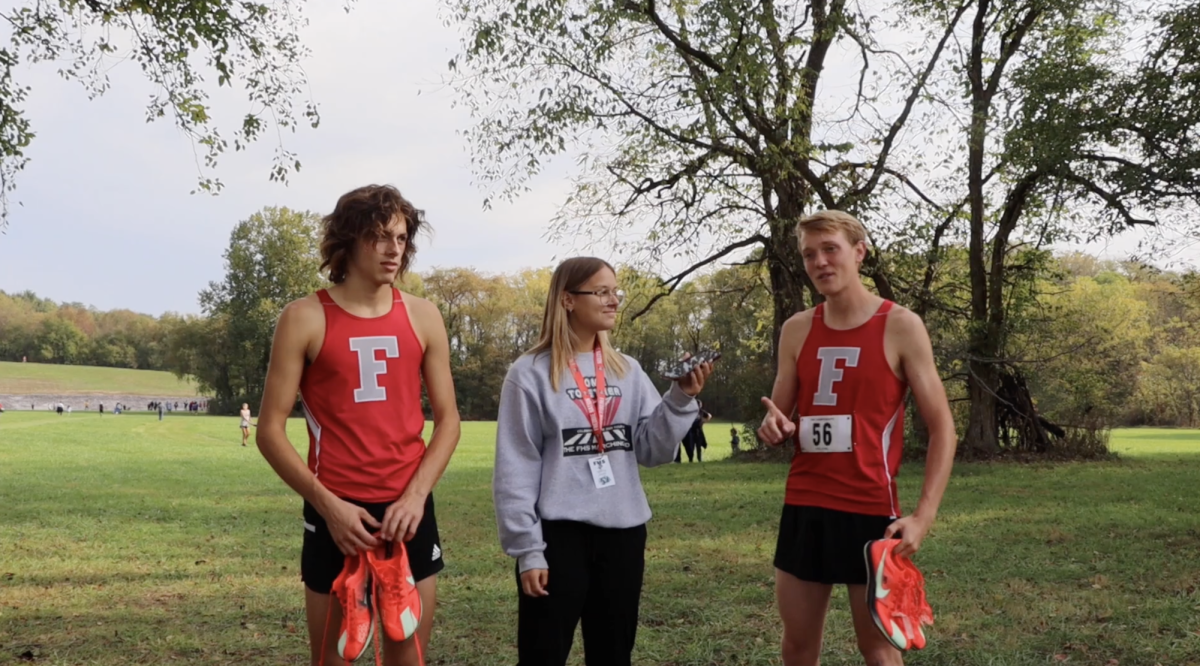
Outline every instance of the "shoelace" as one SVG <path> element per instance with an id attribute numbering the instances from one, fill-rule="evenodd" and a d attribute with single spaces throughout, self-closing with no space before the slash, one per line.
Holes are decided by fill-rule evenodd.
<path id="1" fill-rule="evenodd" d="M 382 666 L 381 643 L 383 638 L 379 635 L 383 633 L 382 626 L 380 631 L 374 633 L 374 638 L 373 643 L 376 662 L 376 666 Z M 419 666 L 425 666 L 423 654 L 418 635 L 414 633 L 412 637 L 417 653 Z M 378 606 L 378 602 L 379 594 L 373 596 L 372 602 L 376 617 L 381 618 Z M 374 578 L 372 578 L 372 585 L 374 585 Z"/>
<path id="2" fill-rule="evenodd" d="M 931 623 L 932 619 L 926 610 L 927 604 L 923 590 L 923 579 L 917 570 L 908 566 L 899 566 L 894 569 L 895 582 L 889 582 L 889 586 L 894 592 L 899 592 L 896 607 L 892 614 L 904 620 L 906 632 L 911 635 L 913 628 L 911 623 L 916 622 L 926 624 Z"/>
<path id="3" fill-rule="evenodd" d="M 379 581 L 369 573 L 365 552 L 359 554 L 363 559 L 361 566 L 368 568 L 367 578 L 368 583 L 374 590 L 371 600 L 374 622 L 376 618 L 381 618 L 378 604 L 379 596 Z M 319 666 L 324 666 L 324 660 L 327 653 L 327 644 L 329 633 L 329 627 L 332 616 L 333 606 L 331 602 L 328 610 L 323 634 L 321 651 L 319 661 Z M 381 639 L 382 626 L 379 631 L 372 632 L 373 636 L 372 640 L 375 657 L 376 666 L 382 666 Z M 418 634 L 412 636 L 417 653 L 419 666 L 425 666 L 423 653 Z M 398 594 L 398 582 L 392 581 L 384 584 L 387 590 L 393 590 Z"/>
<path id="4" fill-rule="evenodd" d="M 326 622 L 322 638 L 322 644 L 318 666 L 325 666 L 324 660 L 327 654 L 329 631 L 332 616 L 333 604 L 332 599 L 327 612 Z M 358 553 L 361 559 L 360 566 L 366 570 L 367 582 L 368 587 L 374 588 L 374 580 L 370 573 L 365 553 Z M 378 632 L 372 632 L 376 666 L 382 666 Z M 371 603 L 374 615 L 378 617 L 377 595 L 372 595 Z M 347 556 L 345 566 L 349 566 L 351 556 Z M 423 659 L 421 663 L 424 666 Z"/>
<path id="5" fill-rule="evenodd" d="M 378 607 L 378 601 L 381 595 L 380 588 L 386 593 L 389 593 L 396 598 L 400 597 L 401 585 L 400 580 L 392 579 L 380 579 L 372 577 L 371 584 L 376 587 L 373 601 L 376 605 L 376 616 L 381 618 L 382 625 L 382 616 L 379 612 Z M 411 639 L 413 640 L 417 651 L 420 666 L 424 666 L 425 664 L 418 634 L 414 633 Z M 385 553 L 389 560 L 393 555 L 392 545 L 388 543 Z M 376 649 L 378 653 L 378 645 Z"/>

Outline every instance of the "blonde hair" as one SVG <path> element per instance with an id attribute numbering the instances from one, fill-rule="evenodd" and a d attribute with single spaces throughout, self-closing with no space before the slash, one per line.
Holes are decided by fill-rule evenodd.
<path id="1" fill-rule="evenodd" d="M 802 239 L 803 232 L 820 232 L 841 231 L 851 245 L 855 245 L 859 242 L 866 242 L 866 231 L 861 222 L 851 215 L 842 211 L 834 210 L 822 210 L 800 219 L 795 228 L 795 233 L 798 241 Z"/>
<path id="2" fill-rule="evenodd" d="M 575 257 L 563 261 L 553 273 L 546 301 L 542 327 L 538 343 L 526 353 L 533 354 L 548 352 L 551 358 L 550 380 L 553 390 L 559 390 L 559 380 L 568 367 L 570 359 L 574 356 L 579 339 L 569 324 L 569 314 L 563 304 L 563 295 L 579 288 L 601 270 L 607 268 L 615 273 L 615 269 L 605 261 L 594 257 Z M 611 345 L 606 331 L 600 331 L 598 335 L 606 368 L 611 368 L 621 379 L 629 369 L 628 363 Z"/>

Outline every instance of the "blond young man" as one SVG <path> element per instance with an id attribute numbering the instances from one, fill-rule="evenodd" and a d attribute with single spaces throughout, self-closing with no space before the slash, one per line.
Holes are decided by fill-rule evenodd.
<path id="1" fill-rule="evenodd" d="M 789 474 L 775 557 L 777 601 L 783 623 L 782 653 L 784 666 L 814 666 L 819 663 L 825 618 L 833 584 L 847 584 L 858 647 L 869 666 L 899 666 L 902 656 L 875 627 L 867 603 L 863 548 L 868 540 L 894 537 L 903 540 L 893 553 L 905 557 L 916 553 L 936 516 L 951 471 L 956 444 L 954 425 L 924 324 L 915 313 L 868 292 L 858 274 L 867 252 L 865 229 L 857 219 L 841 211 L 823 211 L 802 219 L 795 228 L 806 272 L 826 301 L 816 307 L 796 314 L 785 323 L 780 334 L 777 375 L 758 434 L 765 443 L 775 445 L 795 439 L 796 449 Z M 906 397 L 910 389 L 930 432 L 924 486 L 914 513 L 902 517 L 895 479 L 900 465 Z"/>

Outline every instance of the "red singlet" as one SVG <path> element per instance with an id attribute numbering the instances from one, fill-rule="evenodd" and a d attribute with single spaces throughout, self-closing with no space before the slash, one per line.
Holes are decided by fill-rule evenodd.
<path id="1" fill-rule="evenodd" d="M 299 387 L 310 438 L 308 466 L 321 483 L 337 496 L 372 503 L 392 502 L 400 497 L 416 471 L 426 451 L 422 435 L 425 421 L 421 405 L 421 372 L 423 349 L 414 331 L 399 291 L 395 289 L 392 310 L 377 318 L 360 318 L 340 308 L 324 289 L 317 292 L 325 313 L 325 331 L 321 349 L 313 362 L 305 368 Z"/>
<path id="2" fill-rule="evenodd" d="M 785 504 L 811 506 L 861 514 L 897 517 L 901 515 L 895 479 L 901 462 L 905 400 L 908 386 L 897 377 L 889 365 L 884 350 L 884 337 L 888 314 L 894 304 L 887 300 L 865 324 L 849 330 L 834 330 L 824 325 L 824 304 L 815 307 L 811 328 L 796 363 L 799 388 L 797 404 L 800 417 L 839 417 L 802 421 L 798 433 L 800 440 L 816 437 L 816 444 L 808 444 L 805 451 L 798 443 L 788 477 Z"/>

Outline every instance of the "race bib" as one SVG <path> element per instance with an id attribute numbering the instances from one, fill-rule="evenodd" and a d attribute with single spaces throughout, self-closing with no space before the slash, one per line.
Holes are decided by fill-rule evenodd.
<path id="1" fill-rule="evenodd" d="M 615 479 L 606 454 L 590 458 L 588 462 L 595 484 L 597 488 L 603 488 L 615 486 Z"/>
<path id="2" fill-rule="evenodd" d="M 805 453 L 847 453 L 853 451 L 852 422 L 852 415 L 834 415 L 832 416 L 816 416 L 802 417 L 800 423 L 799 437 L 801 451 Z"/>

